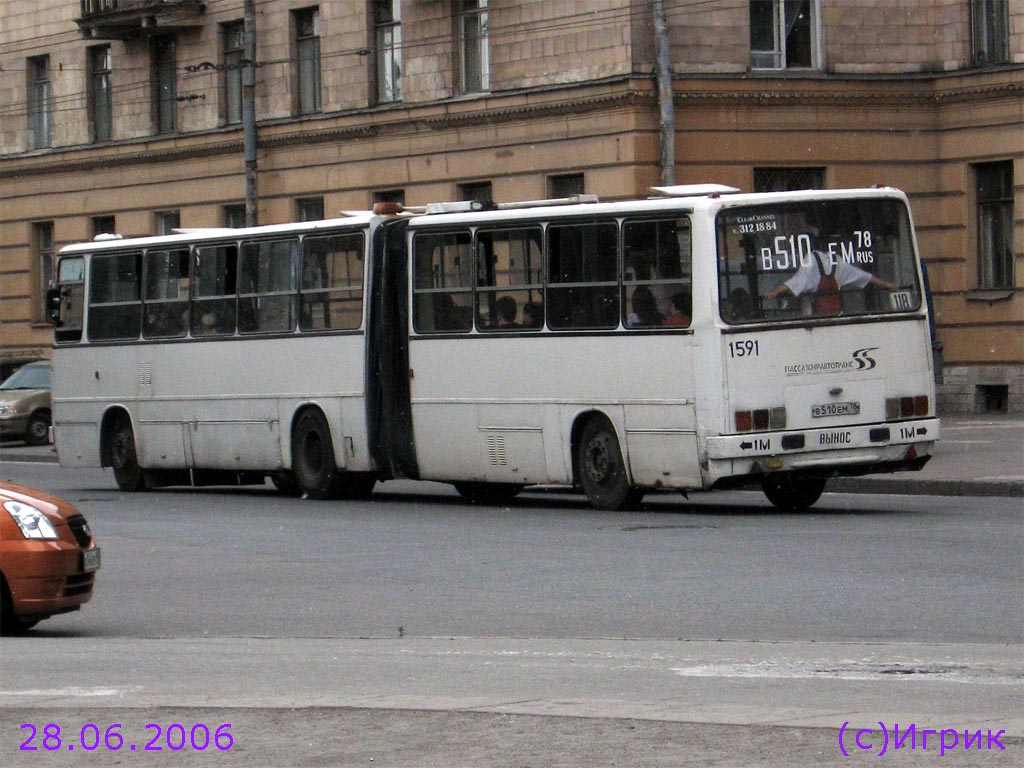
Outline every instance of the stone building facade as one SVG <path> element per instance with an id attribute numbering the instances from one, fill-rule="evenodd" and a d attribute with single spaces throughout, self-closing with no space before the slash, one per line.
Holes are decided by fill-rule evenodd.
<path id="1" fill-rule="evenodd" d="M 764 0 L 664 0 L 674 95 L 676 182 L 719 182 L 750 190 L 782 187 L 894 185 L 909 193 L 929 274 L 945 364 L 940 406 L 946 411 L 1024 410 L 1024 8 L 1014 0 Z M 395 199 L 412 204 L 482 195 L 504 202 L 583 191 L 610 198 L 642 195 L 661 178 L 654 6 L 650 0 L 254 0 L 257 217 L 261 224 L 325 215 Z M 56 248 L 106 231 L 136 236 L 171 228 L 240 224 L 246 197 L 243 116 L 245 57 L 244 0 L 40 0 L 0 4 L 0 351 L 4 358 L 47 356 L 52 332 L 44 322 L 42 296 Z"/>

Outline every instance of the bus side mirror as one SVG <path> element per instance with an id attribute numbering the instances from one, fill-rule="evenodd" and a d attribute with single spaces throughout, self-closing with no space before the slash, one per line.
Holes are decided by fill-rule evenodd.
<path id="1" fill-rule="evenodd" d="M 61 319 L 61 291 L 60 287 L 52 287 L 47 289 L 46 294 L 46 312 L 49 323 L 55 327 L 59 327 L 64 324 Z"/>

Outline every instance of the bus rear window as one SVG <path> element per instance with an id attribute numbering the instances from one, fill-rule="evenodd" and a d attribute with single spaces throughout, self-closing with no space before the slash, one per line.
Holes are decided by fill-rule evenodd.
<path id="1" fill-rule="evenodd" d="M 921 300 L 909 216 L 901 201 L 885 199 L 850 199 L 729 208 L 720 212 L 717 222 L 720 312 L 723 320 L 735 324 L 770 321 L 913 312 L 921 306 Z"/>

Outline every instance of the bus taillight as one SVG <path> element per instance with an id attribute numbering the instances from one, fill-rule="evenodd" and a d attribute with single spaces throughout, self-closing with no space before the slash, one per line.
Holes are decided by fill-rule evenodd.
<path id="1" fill-rule="evenodd" d="M 928 415 L 930 403 L 927 395 L 918 395 L 886 399 L 886 420 L 892 420 L 911 417 Z"/>
<path id="2" fill-rule="evenodd" d="M 785 407 L 777 407 L 768 409 L 744 410 L 735 412 L 735 419 L 736 431 L 740 432 L 759 431 L 785 429 L 787 420 Z"/>

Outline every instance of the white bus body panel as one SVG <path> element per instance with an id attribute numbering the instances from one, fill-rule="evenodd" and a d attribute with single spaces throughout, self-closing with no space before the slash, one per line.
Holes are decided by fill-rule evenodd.
<path id="1" fill-rule="evenodd" d="M 624 451 L 633 461 L 633 483 L 646 486 L 693 487 L 700 484 L 693 375 L 693 334 L 632 332 L 590 335 L 508 334 L 497 337 L 479 334 L 440 338 L 414 337 L 410 346 L 412 410 L 420 477 L 441 480 L 470 480 L 529 484 L 572 483 L 571 437 L 574 423 L 582 414 L 601 412 L 614 424 Z"/>
<path id="2" fill-rule="evenodd" d="M 140 465 L 156 469 L 186 468 L 272 471 L 291 467 L 290 433 L 293 416 L 300 407 L 311 403 L 323 410 L 332 433 L 337 465 L 362 472 L 370 469 L 364 402 L 364 355 L 362 334 L 177 343 L 144 343 L 128 347 L 100 345 L 57 347 L 54 357 L 54 431 L 60 462 L 67 467 L 101 466 L 99 427 L 108 408 L 122 407 L 131 415 Z M 131 350 L 129 365 L 125 363 L 126 351 Z"/>

